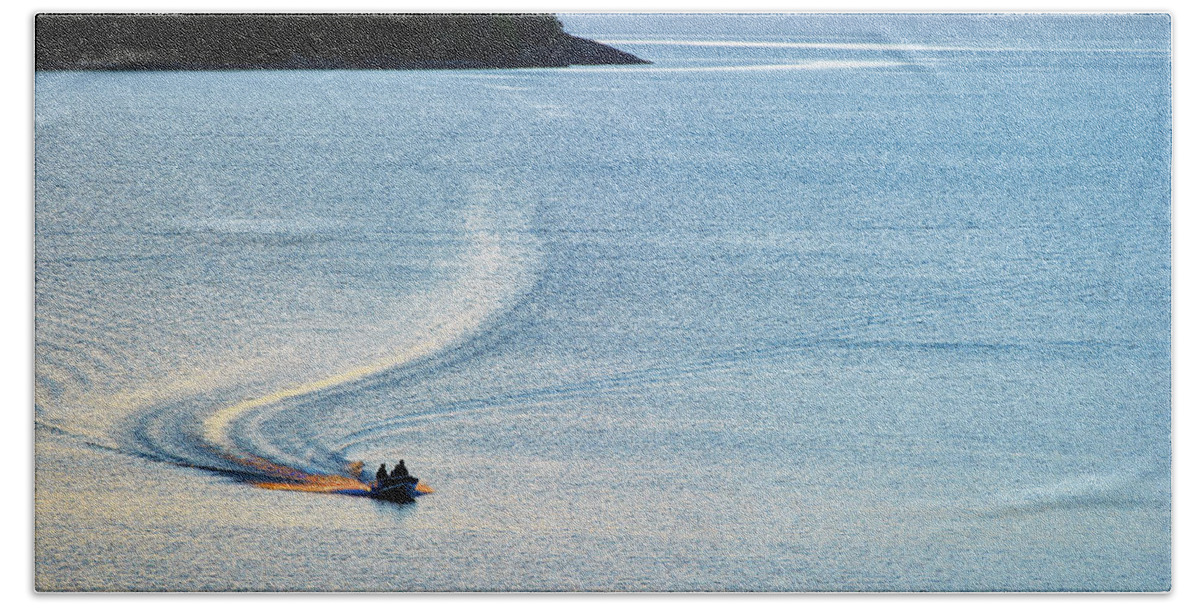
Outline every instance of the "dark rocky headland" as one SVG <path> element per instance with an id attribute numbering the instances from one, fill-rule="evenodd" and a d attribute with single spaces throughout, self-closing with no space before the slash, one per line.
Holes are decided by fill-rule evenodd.
<path id="1" fill-rule="evenodd" d="M 562 23 L 552 15 L 505 14 L 39 14 L 35 19 L 35 69 L 40 70 L 235 70 L 258 69 L 451 69 L 553 67 L 573 65 L 638 64 L 649 62 L 611 47 L 564 33 Z"/>

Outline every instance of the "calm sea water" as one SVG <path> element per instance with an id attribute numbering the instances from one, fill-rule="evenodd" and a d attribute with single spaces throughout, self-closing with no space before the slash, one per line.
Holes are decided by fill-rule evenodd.
<path id="1" fill-rule="evenodd" d="M 1170 23 L 1166 16 L 577 16 L 565 18 L 569 31 L 613 42 L 655 64 L 544 70 L 389 72 L 39 73 L 36 80 L 36 585 L 45 590 L 1162 590 L 1170 587 Z M 232 454 L 314 473 L 341 473 L 348 462 L 404 459 L 436 492 L 404 507 L 347 496 L 261 490 L 228 473 L 247 470 Z"/>

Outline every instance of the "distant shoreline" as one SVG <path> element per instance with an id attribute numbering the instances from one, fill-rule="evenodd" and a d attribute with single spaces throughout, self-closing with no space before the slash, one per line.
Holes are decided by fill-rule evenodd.
<path id="1" fill-rule="evenodd" d="M 259 69 L 465 69 L 555 67 L 577 65 L 645 64 L 649 62 L 601 43 L 569 35 L 554 15 L 514 14 L 45 14 L 35 16 L 35 70 L 44 71 L 252 70 Z"/>

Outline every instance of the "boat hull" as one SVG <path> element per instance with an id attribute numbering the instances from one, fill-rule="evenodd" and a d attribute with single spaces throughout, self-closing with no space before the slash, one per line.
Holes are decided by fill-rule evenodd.
<path id="1" fill-rule="evenodd" d="M 414 502 L 415 498 L 431 491 L 415 477 L 410 477 L 399 480 L 389 480 L 377 485 L 373 486 L 368 496 L 380 500 L 399 503 L 407 503 Z"/>

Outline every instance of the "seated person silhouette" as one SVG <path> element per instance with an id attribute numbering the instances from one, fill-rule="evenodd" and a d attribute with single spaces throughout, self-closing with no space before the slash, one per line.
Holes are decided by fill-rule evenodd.
<path id="1" fill-rule="evenodd" d="M 404 460 L 400 460 L 391 473 L 390 477 L 397 480 L 409 477 L 408 469 L 405 465 Z"/>

